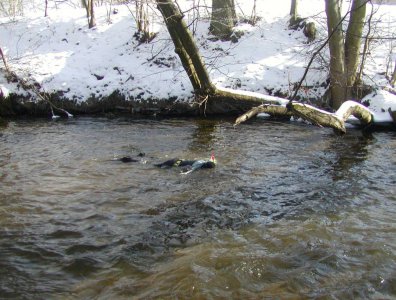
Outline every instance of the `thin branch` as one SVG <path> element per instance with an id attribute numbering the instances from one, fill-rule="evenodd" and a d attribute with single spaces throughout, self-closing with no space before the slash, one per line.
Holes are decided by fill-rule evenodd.
<path id="1" fill-rule="evenodd" d="M 16 80 L 21 86 L 24 90 L 28 91 L 32 91 L 36 96 L 36 97 L 45 102 L 47 102 L 50 106 L 53 118 L 57 118 L 56 117 L 53 112 L 53 108 L 59 111 L 61 111 L 67 115 L 68 118 L 72 117 L 74 116 L 64 109 L 60 108 L 53 104 L 49 97 L 47 93 L 40 92 L 36 85 L 34 84 L 29 83 L 27 79 L 19 77 L 15 72 L 9 69 L 7 71 L 7 76 L 9 80 Z"/>

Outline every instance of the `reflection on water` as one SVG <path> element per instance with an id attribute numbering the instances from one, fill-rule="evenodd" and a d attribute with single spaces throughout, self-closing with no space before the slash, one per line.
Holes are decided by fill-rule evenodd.
<path id="1" fill-rule="evenodd" d="M 362 298 L 388 299 L 396 296 L 396 226 L 394 220 L 396 209 L 396 160 L 395 156 L 396 134 L 383 132 L 366 138 L 359 132 L 351 130 L 343 137 L 335 136 L 331 131 L 301 124 L 255 121 L 236 128 L 228 120 L 145 120 L 77 118 L 63 122 L 33 121 L 14 121 L 0 131 L 0 298 L 109 298 L 142 299 L 165 298 L 193 299 L 332 298 L 341 299 Z M 152 164 L 174 157 L 195 158 L 208 157 L 213 150 L 218 161 L 217 168 L 183 175 L 176 169 L 167 170 L 155 168 Z M 126 155 L 135 156 L 138 162 L 126 164 L 112 159 Z M 147 155 L 139 158 L 140 151 Z"/>

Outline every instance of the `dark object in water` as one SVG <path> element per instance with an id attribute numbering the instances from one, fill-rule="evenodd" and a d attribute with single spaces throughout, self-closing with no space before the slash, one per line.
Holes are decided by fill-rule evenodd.
<path id="1" fill-rule="evenodd" d="M 127 155 L 128 156 L 124 156 L 119 158 L 114 158 L 113 161 L 120 161 L 124 163 L 137 162 L 141 161 L 138 159 L 132 158 L 131 156 Z M 139 157 L 144 157 L 145 155 L 145 153 L 143 152 L 141 152 L 136 155 Z"/>
<path id="2" fill-rule="evenodd" d="M 153 164 L 156 166 L 161 168 L 182 167 L 188 167 L 189 171 L 183 173 L 187 174 L 190 173 L 198 169 L 202 169 L 213 168 L 216 166 L 216 160 L 214 156 L 214 154 L 212 154 L 209 160 L 187 160 L 176 158 L 168 160 L 164 162 L 157 164 Z"/>
<path id="3" fill-rule="evenodd" d="M 192 165 L 194 162 L 194 160 L 187 160 L 176 158 L 174 158 L 158 164 L 153 164 L 156 166 L 162 168 L 180 167 Z"/>
<path id="4" fill-rule="evenodd" d="M 137 162 L 138 162 L 138 160 L 133 158 L 130 156 L 126 156 L 119 158 L 115 159 L 116 161 L 120 161 L 124 163 Z"/>

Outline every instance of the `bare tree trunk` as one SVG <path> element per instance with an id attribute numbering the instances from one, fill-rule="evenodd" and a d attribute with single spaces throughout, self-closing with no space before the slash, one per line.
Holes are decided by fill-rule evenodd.
<path id="1" fill-rule="evenodd" d="M 232 30 L 235 25 L 237 21 L 237 17 L 236 16 L 234 0 L 212 0 L 212 13 L 210 26 L 209 31 L 214 35 L 222 40 L 228 40 L 232 34 Z"/>
<path id="2" fill-rule="evenodd" d="M 48 0 L 45 0 L 45 17 L 49 16 L 48 15 Z"/>
<path id="3" fill-rule="evenodd" d="M 214 91 L 214 87 L 211 82 L 208 73 L 193 39 L 192 35 L 183 19 L 183 16 L 177 6 L 170 0 L 157 0 L 157 6 L 163 16 L 167 27 L 175 46 L 175 51 L 179 56 L 183 66 L 190 79 L 196 93 L 201 94 L 209 94 Z"/>
<path id="4" fill-rule="evenodd" d="M 328 28 L 328 34 L 332 35 L 329 41 L 330 57 L 330 68 L 331 96 L 332 108 L 338 109 L 345 100 L 347 95 L 346 90 L 345 61 L 344 45 L 341 21 L 340 5 L 339 0 L 326 0 L 326 9 Z"/>
<path id="5" fill-rule="evenodd" d="M 94 0 L 81 0 L 81 3 L 86 10 L 86 14 L 88 22 L 88 27 L 91 28 L 95 27 L 96 25 L 96 21 L 94 11 Z"/>
<path id="6" fill-rule="evenodd" d="M 137 26 L 137 31 L 134 35 L 135 38 L 141 43 L 151 42 L 150 41 L 157 35 L 154 33 L 150 32 L 149 11 L 148 12 L 149 7 L 149 3 L 148 0 L 139 0 L 135 2 L 135 11 L 136 17 L 134 16 Z M 132 11 L 130 10 L 132 14 L 133 15 Z"/>
<path id="7" fill-rule="evenodd" d="M 227 89 L 220 89 L 214 86 L 210 79 L 209 74 L 201 57 L 192 35 L 183 19 L 183 16 L 179 9 L 172 0 L 156 0 L 157 6 L 163 17 L 169 33 L 175 46 L 175 51 L 178 55 L 194 89 L 196 97 L 200 100 L 200 104 L 205 104 L 205 108 L 206 112 L 226 113 L 240 113 L 262 103 L 273 104 L 287 103 L 287 100 L 270 96 L 260 95 L 262 94 L 244 92 Z"/>
<path id="8" fill-rule="evenodd" d="M 289 27 L 295 26 L 298 19 L 298 9 L 297 11 L 298 4 L 298 0 L 291 0 L 291 4 L 290 15 Z"/>
<path id="9" fill-rule="evenodd" d="M 352 4 L 352 8 L 349 22 L 346 34 L 345 43 L 345 61 L 347 81 L 347 98 L 351 98 L 352 94 L 352 89 L 356 82 L 357 76 L 357 72 L 359 61 L 359 56 L 361 44 L 362 34 L 365 20 L 366 12 L 366 6 L 367 0 L 354 0 Z"/>
<path id="10" fill-rule="evenodd" d="M 395 60 L 395 65 L 394 69 L 390 83 L 392 87 L 394 87 L 396 83 L 396 62 Z"/>
<path id="11" fill-rule="evenodd" d="M 83 7 L 84 7 L 86 11 L 86 15 L 88 22 L 89 25 L 90 10 L 89 7 L 90 0 L 81 0 L 81 3 Z"/>
<path id="12" fill-rule="evenodd" d="M 256 1 L 258 0 L 254 0 L 252 11 L 251 15 L 250 20 L 251 25 L 256 25 L 257 20 L 257 16 Z"/>
<path id="13" fill-rule="evenodd" d="M 137 22 L 137 26 L 138 32 L 142 32 L 143 30 L 143 23 L 144 17 L 143 2 L 141 1 L 136 1 L 135 6 L 136 16 Z"/>
<path id="14" fill-rule="evenodd" d="M 89 28 L 92 28 L 96 26 L 96 21 L 94 11 L 94 0 L 88 0 L 89 4 L 90 14 L 89 24 Z"/>

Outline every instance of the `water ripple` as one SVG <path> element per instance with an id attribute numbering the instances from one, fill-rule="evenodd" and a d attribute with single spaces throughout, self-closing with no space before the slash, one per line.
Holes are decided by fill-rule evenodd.
<path id="1" fill-rule="evenodd" d="M 396 296 L 396 230 L 394 219 L 396 208 L 395 188 L 396 178 L 395 133 L 382 132 L 368 138 L 352 130 L 342 137 L 335 136 L 331 131 L 301 124 L 284 123 L 256 120 L 234 129 L 229 120 L 149 120 L 76 118 L 72 120 L 56 122 L 24 120 L 12 122 L 0 134 L 0 296 L 7 298 L 132 298 L 136 299 L 169 298 L 225 298 L 230 299 L 253 298 L 391 298 Z M 173 157 L 198 158 L 207 157 L 214 151 L 219 164 L 215 169 L 198 171 L 184 177 L 177 169 L 156 169 L 153 164 Z M 113 159 L 128 155 L 137 157 L 138 163 L 125 164 Z M 142 152 L 147 154 L 142 158 L 137 155 Z"/>

